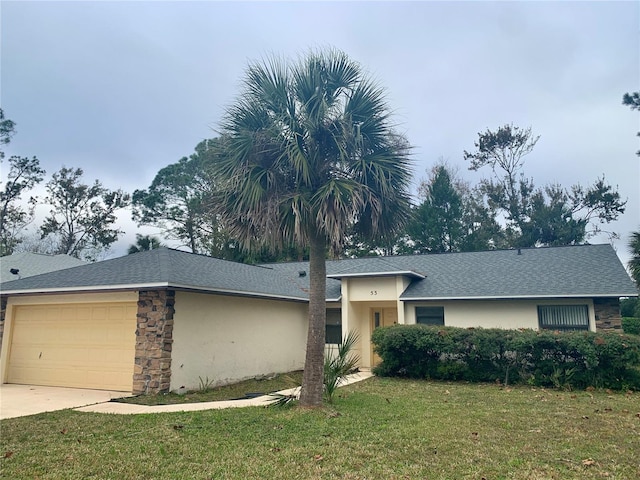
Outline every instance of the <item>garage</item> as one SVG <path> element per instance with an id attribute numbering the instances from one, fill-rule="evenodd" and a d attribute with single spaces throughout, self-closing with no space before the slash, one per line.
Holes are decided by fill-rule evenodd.
<path id="1" fill-rule="evenodd" d="M 11 383 L 127 391 L 132 390 L 135 349 L 137 304 L 133 302 L 103 302 L 97 303 L 14 305 L 6 382 Z"/>

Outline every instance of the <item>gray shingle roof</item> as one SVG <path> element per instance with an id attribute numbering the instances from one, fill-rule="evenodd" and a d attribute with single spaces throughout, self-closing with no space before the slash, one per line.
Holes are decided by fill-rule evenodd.
<path id="1" fill-rule="evenodd" d="M 402 296 L 402 300 L 438 299 L 507 298 L 542 297 L 602 297 L 635 296 L 638 292 L 612 247 L 608 244 L 520 249 L 520 256 L 517 250 L 510 250 L 348 259 L 327 262 L 327 275 L 336 277 L 349 276 L 364 276 L 368 273 L 409 272 L 414 279 Z M 269 265 L 273 268 L 286 272 L 308 269 L 308 262 Z M 416 279 L 416 275 L 425 275 L 424 279 Z"/>
<path id="2" fill-rule="evenodd" d="M 560 297 L 603 297 L 636 296 L 638 292 L 612 247 L 607 244 L 522 249 L 520 255 L 514 250 L 428 255 L 412 258 L 415 269 L 426 273 L 427 277 L 423 280 L 413 282 L 402 295 L 401 299 L 488 298 Z"/>
<path id="3" fill-rule="evenodd" d="M 520 255 L 514 250 L 337 260 L 327 262 L 327 300 L 340 299 L 340 276 L 361 276 L 402 272 L 414 280 L 402 296 L 402 300 L 549 297 L 604 297 L 635 296 L 638 292 L 612 247 L 608 245 L 584 245 L 565 247 L 522 249 Z M 19 293 L 165 287 L 307 301 L 309 284 L 308 261 L 252 266 L 163 248 L 4 283 L 0 287 L 5 294 Z"/>
<path id="4" fill-rule="evenodd" d="M 15 279 L 27 277 L 64 269 L 86 264 L 86 262 L 70 256 L 62 254 L 58 255 L 51 255 L 26 252 L 19 252 L 11 255 L 0 257 L 0 282 L 10 281 Z M 18 269 L 19 273 L 15 275 L 11 273 L 11 269 Z"/>
<path id="5" fill-rule="evenodd" d="M 357 259 L 357 261 L 347 261 L 345 260 L 337 262 L 331 268 L 331 272 L 328 272 L 328 276 L 335 278 L 371 276 L 385 276 L 401 274 L 411 278 L 418 279 L 424 278 L 425 274 L 415 270 L 415 262 L 406 262 L 404 257 L 372 257 L 368 258 Z M 416 255 L 410 258 L 418 258 Z"/>
<path id="6" fill-rule="evenodd" d="M 2 292 L 6 294 L 15 293 L 25 293 L 29 291 L 50 292 L 158 287 L 181 288 L 226 293 L 306 300 L 308 296 L 303 289 L 267 268 L 242 264 L 165 248 L 160 248 L 64 270 L 8 282 L 1 285 Z"/>

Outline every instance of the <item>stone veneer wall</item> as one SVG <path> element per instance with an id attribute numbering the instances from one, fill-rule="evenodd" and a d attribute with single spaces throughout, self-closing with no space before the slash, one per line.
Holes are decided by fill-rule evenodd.
<path id="1" fill-rule="evenodd" d="M 594 298 L 594 308 L 596 323 L 596 331 L 611 330 L 622 330 L 622 321 L 620 309 L 620 303 L 618 298 Z"/>
<path id="2" fill-rule="evenodd" d="M 139 292 L 137 319 L 135 361 L 133 383 L 133 394 L 151 394 L 168 392 L 170 387 L 172 339 L 174 320 L 175 290 L 151 290 Z"/>
<path id="3" fill-rule="evenodd" d="M 2 349 L 3 334 L 4 332 L 5 319 L 8 300 L 8 298 L 6 297 L 1 297 L 0 300 L 0 353 Z"/>

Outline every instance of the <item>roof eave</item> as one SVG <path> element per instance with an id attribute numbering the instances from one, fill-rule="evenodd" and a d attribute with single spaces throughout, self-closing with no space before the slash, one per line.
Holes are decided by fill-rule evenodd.
<path id="1" fill-rule="evenodd" d="M 430 301 L 437 300 L 441 301 L 448 300 L 498 300 L 521 299 L 545 299 L 580 298 L 603 298 L 626 297 L 637 297 L 640 295 L 637 292 L 632 294 L 628 293 L 586 294 L 575 294 L 531 295 L 519 295 L 497 296 L 431 296 L 409 297 L 401 295 L 400 298 L 401 301 Z"/>
<path id="2" fill-rule="evenodd" d="M 62 287 L 40 288 L 6 290 L 2 290 L 2 295 L 28 295 L 41 294 L 64 293 L 81 293 L 101 291 L 111 291 L 134 290 L 148 289 L 169 288 L 169 284 L 165 282 L 159 282 L 155 283 L 135 284 L 103 285 L 84 286 Z"/>
<path id="3" fill-rule="evenodd" d="M 194 286 L 177 284 L 173 284 L 169 287 L 180 290 L 186 290 L 218 294 L 259 298 L 263 298 L 280 300 L 284 300 L 304 302 L 308 302 L 308 297 L 304 296 L 283 295 L 268 293 L 238 290 L 215 288 L 206 288 L 198 286 Z"/>
<path id="4" fill-rule="evenodd" d="M 346 278 L 356 278 L 379 277 L 402 276 L 406 276 L 411 278 L 420 279 L 425 279 L 426 275 L 421 274 L 417 272 L 411 271 L 393 271 L 391 272 L 373 272 L 355 273 L 333 274 L 327 275 L 327 278 L 339 279 Z"/>
<path id="5" fill-rule="evenodd" d="M 21 295 L 54 294 L 85 293 L 92 292 L 102 292 L 130 290 L 171 289 L 184 290 L 240 296 L 255 297 L 274 299 L 290 300 L 308 302 L 308 298 L 304 296 L 281 295 L 268 293 L 248 291 L 240 291 L 231 289 L 211 288 L 205 288 L 198 286 L 165 282 L 157 282 L 155 283 L 131 284 L 105 285 L 100 285 L 73 287 L 63 287 L 32 289 L 24 289 L 8 290 L 2 291 L 2 296 Z"/>

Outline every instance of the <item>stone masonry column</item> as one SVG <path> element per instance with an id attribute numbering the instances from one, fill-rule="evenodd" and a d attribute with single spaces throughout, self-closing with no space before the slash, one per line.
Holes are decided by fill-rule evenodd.
<path id="1" fill-rule="evenodd" d="M 139 292 L 137 319 L 135 361 L 133 383 L 133 394 L 151 394 L 168 392 L 170 387 L 171 368 L 172 336 L 174 320 L 175 290 L 151 290 Z"/>
<path id="2" fill-rule="evenodd" d="M 620 303 L 618 298 L 594 298 L 594 309 L 596 324 L 596 331 L 601 331 L 614 330 L 621 331 L 622 327 L 622 321 L 620 307 Z"/>

